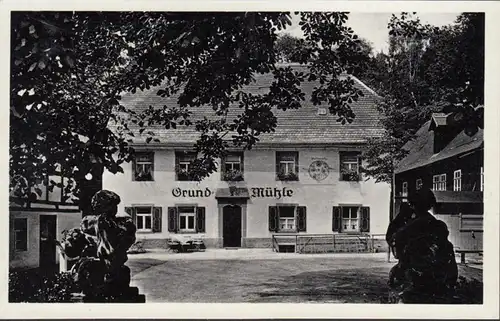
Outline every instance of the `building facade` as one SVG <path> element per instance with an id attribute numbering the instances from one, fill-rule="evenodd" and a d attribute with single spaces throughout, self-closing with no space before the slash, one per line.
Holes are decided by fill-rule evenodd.
<path id="1" fill-rule="evenodd" d="M 481 129 L 471 138 L 458 128 L 454 128 L 448 116 L 443 114 L 433 114 L 431 119 L 417 132 L 417 137 L 404 147 L 410 152 L 399 164 L 396 170 L 395 180 L 396 186 L 396 197 L 398 202 L 405 201 L 408 195 L 424 186 L 432 189 L 436 196 L 438 204 L 435 210 L 436 217 L 446 223 L 450 232 L 449 238 L 456 248 L 471 250 L 482 250 L 483 234 L 483 216 L 484 212 L 483 199 L 484 173 L 484 152 L 483 133 Z"/>
<path id="2" fill-rule="evenodd" d="M 51 192 L 41 184 L 37 187 L 39 194 L 35 193 L 34 187 L 30 198 L 18 198 L 13 195 L 10 196 L 9 211 L 9 269 L 27 269 L 31 268 L 56 269 L 60 261 L 60 254 L 55 241 L 60 240 L 63 230 L 79 227 L 82 216 L 78 203 L 74 203 L 66 201 L 63 188 L 55 186 Z M 66 186 L 68 180 L 56 174 L 48 178 Z"/>
<path id="3" fill-rule="evenodd" d="M 292 235 L 332 234 L 355 235 L 384 234 L 389 223 L 390 188 L 388 184 L 368 180 L 359 173 L 360 154 L 366 146 L 367 138 L 382 134 L 382 130 L 375 104 L 376 94 L 354 77 L 356 85 L 365 95 L 351 105 L 356 117 L 353 123 L 342 125 L 323 107 L 308 105 L 298 109 L 274 112 L 279 122 L 274 133 L 261 135 L 260 140 L 251 151 L 233 150 L 223 159 L 219 160 L 219 171 L 200 182 L 189 181 L 189 163 L 193 156 L 191 152 L 198 133 L 184 126 L 166 130 L 157 127 L 156 134 L 162 143 L 147 143 L 138 134 L 132 143 L 136 151 L 134 162 L 123 165 L 124 173 L 113 174 L 105 172 L 103 176 L 103 188 L 115 191 L 121 196 L 120 212 L 125 212 L 133 217 L 138 228 L 137 237 L 148 247 L 165 247 L 167 238 L 180 236 L 203 239 L 207 247 L 271 247 L 273 235 L 287 234 Z M 159 98 L 155 89 L 124 97 L 124 103 L 135 109 L 174 104 L 173 100 Z M 257 75 L 254 88 L 261 90 L 269 83 L 269 75 Z M 210 116 L 214 112 L 209 108 L 200 107 L 193 113 L 195 117 Z M 315 85 L 311 83 L 302 89 L 307 93 Z"/>

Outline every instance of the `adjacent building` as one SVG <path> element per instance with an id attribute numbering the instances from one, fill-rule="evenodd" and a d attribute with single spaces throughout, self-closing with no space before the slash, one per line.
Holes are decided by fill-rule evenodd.
<path id="1" fill-rule="evenodd" d="M 424 186 L 432 189 L 436 196 L 438 204 L 435 210 L 436 217 L 446 222 L 450 231 L 449 238 L 456 248 L 467 250 L 482 250 L 483 234 L 483 223 L 484 153 L 483 130 L 481 129 L 472 137 L 467 136 L 462 129 L 453 125 L 450 115 L 435 113 L 418 131 L 415 139 L 410 141 L 404 148 L 410 152 L 398 165 L 395 171 L 396 198 L 398 202 L 405 201 L 408 195 Z"/>
<path id="2" fill-rule="evenodd" d="M 47 178 L 61 185 L 54 187 L 51 191 L 42 184 L 33 187 L 30 197 L 20 198 L 11 195 L 9 202 L 9 269 L 39 268 L 44 269 L 56 269 L 59 262 L 60 255 L 56 245 L 56 240 L 60 239 L 63 231 L 73 228 L 79 227 L 82 216 L 79 204 L 68 201 L 63 186 L 67 185 L 68 179 L 63 177 L 58 173 Z"/>
<path id="3" fill-rule="evenodd" d="M 301 109 L 273 110 L 279 122 L 275 132 L 263 135 L 252 150 L 231 149 L 228 155 L 219 161 L 219 171 L 200 182 L 191 181 L 189 173 L 190 161 L 193 157 L 193 144 L 199 136 L 193 127 L 179 126 L 169 129 L 153 128 L 161 143 L 145 142 L 145 138 L 137 135 L 132 143 L 136 151 L 135 161 L 124 165 L 124 173 L 112 174 L 107 172 L 103 174 L 103 188 L 115 191 L 121 196 L 120 212 L 126 212 L 134 218 L 138 229 L 137 236 L 148 247 L 165 247 L 169 238 L 175 237 L 202 238 L 208 247 L 272 247 L 274 236 L 319 235 L 323 236 L 344 235 L 353 237 L 385 234 L 389 221 L 390 185 L 365 179 L 360 173 L 360 154 L 366 147 L 367 139 L 383 133 L 375 103 L 378 96 L 358 79 L 353 78 L 357 86 L 365 95 L 351 105 L 356 117 L 352 123 L 343 125 L 336 121 L 337 117 L 329 113 L 326 107 L 305 104 Z M 123 102 L 130 108 L 141 110 L 151 106 L 176 105 L 176 100 L 162 98 L 156 95 L 157 88 L 123 97 Z M 256 80 L 247 90 L 258 92 L 268 89 L 272 78 L 268 75 L 256 75 Z M 211 107 L 199 107 L 193 110 L 193 118 L 214 117 Z M 302 84 L 307 102 L 315 83 Z M 237 113 L 236 107 L 230 113 Z"/>

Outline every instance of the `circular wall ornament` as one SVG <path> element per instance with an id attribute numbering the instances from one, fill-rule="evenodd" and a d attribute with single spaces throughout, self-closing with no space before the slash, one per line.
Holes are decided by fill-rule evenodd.
<path id="1" fill-rule="evenodd" d="M 308 170 L 310 177 L 318 181 L 321 181 L 325 179 L 329 174 L 329 168 L 328 164 L 324 161 L 320 160 L 316 160 L 311 163 Z"/>

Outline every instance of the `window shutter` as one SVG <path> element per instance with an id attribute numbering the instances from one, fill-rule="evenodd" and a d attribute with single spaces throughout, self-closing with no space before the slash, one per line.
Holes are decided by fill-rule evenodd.
<path id="1" fill-rule="evenodd" d="M 135 226 L 136 224 L 136 209 L 133 207 L 125 207 L 125 211 L 130 217 L 131 215 L 132 220 Z"/>
<path id="2" fill-rule="evenodd" d="M 225 171 L 225 163 L 226 157 L 224 154 L 221 158 L 221 166 L 220 170 L 221 180 L 224 181 Z"/>
<path id="3" fill-rule="evenodd" d="M 243 151 L 240 155 L 241 159 L 240 157 L 240 169 L 242 174 L 244 175 L 244 153 Z"/>
<path id="4" fill-rule="evenodd" d="M 132 181 L 135 181 L 136 179 L 136 162 L 135 155 L 132 160 Z"/>
<path id="5" fill-rule="evenodd" d="M 362 207 L 361 210 L 361 214 L 360 231 L 363 232 L 369 232 L 370 230 L 370 208 L 368 207 Z"/>
<path id="6" fill-rule="evenodd" d="M 153 152 L 152 151 L 150 155 L 151 159 L 151 180 L 154 181 L 155 164 L 155 153 Z M 160 209 L 161 211 L 161 208 Z"/>
<path id="7" fill-rule="evenodd" d="M 168 210 L 168 231 L 171 232 L 177 232 L 178 228 L 177 224 L 178 220 L 177 208 L 175 207 L 169 207 Z"/>
<path id="8" fill-rule="evenodd" d="M 152 231 L 155 232 L 161 232 L 162 228 L 162 207 L 154 207 L 153 210 L 153 224 Z"/>
<path id="9" fill-rule="evenodd" d="M 297 180 L 299 176 L 299 152 L 296 152 L 295 155 L 296 156 L 295 161 L 295 172 L 297 176 Z"/>
<path id="10" fill-rule="evenodd" d="M 276 232 L 278 231 L 279 224 L 279 220 L 278 209 L 276 206 L 269 206 L 269 231 Z"/>
<path id="11" fill-rule="evenodd" d="M 332 216 L 332 231 L 335 232 L 341 232 L 341 207 L 339 206 L 335 206 L 333 207 Z"/>
<path id="12" fill-rule="evenodd" d="M 361 171 L 362 163 L 362 158 L 361 154 L 362 153 L 358 154 L 358 175 L 359 179 L 357 180 L 361 181 L 362 179 L 362 169 Z"/>
<path id="13" fill-rule="evenodd" d="M 275 171 L 276 180 L 279 180 L 278 173 L 279 175 L 279 168 L 280 162 L 279 164 L 280 159 L 280 155 L 279 152 L 276 152 L 275 157 L 275 167 L 276 173 Z"/>
<path id="14" fill-rule="evenodd" d="M 206 232 L 205 231 L 205 207 L 197 207 L 196 220 L 196 231 L 202 233 Z"/>
<path id="15" fill-rule="evenodd" d="M 305 232 L 306 230 L 307 222 L 306 211 L 306 207 L 304 206 L 301 206 L 297 207 L 297 230 L 300 232 Z"/>
<path id="16" fill-rule="evenodd" d="M 343 177 L 342 171 L 343 167 L 343 153 L 341 152 L 339 152 L 339 180 L 342 181 L 344 180 Z"/>

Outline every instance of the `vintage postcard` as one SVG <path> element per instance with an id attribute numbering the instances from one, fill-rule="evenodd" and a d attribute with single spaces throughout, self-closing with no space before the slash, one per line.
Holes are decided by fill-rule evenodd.
<path id="1" fill-rule="evenodd" d="M 499 4 L 486 2 L 407 2 L 385 1 L 280 2 L 267 3 L 116 1 L 103 3 L 3 2 L 4 82 L 5 140 L 9 191 L 3 200 L 9 215 L 4 215 L 3 308 L 9 318 L 28 317 L 291 318 L 341 317 L 498 318 L 499 119 Z"/>

